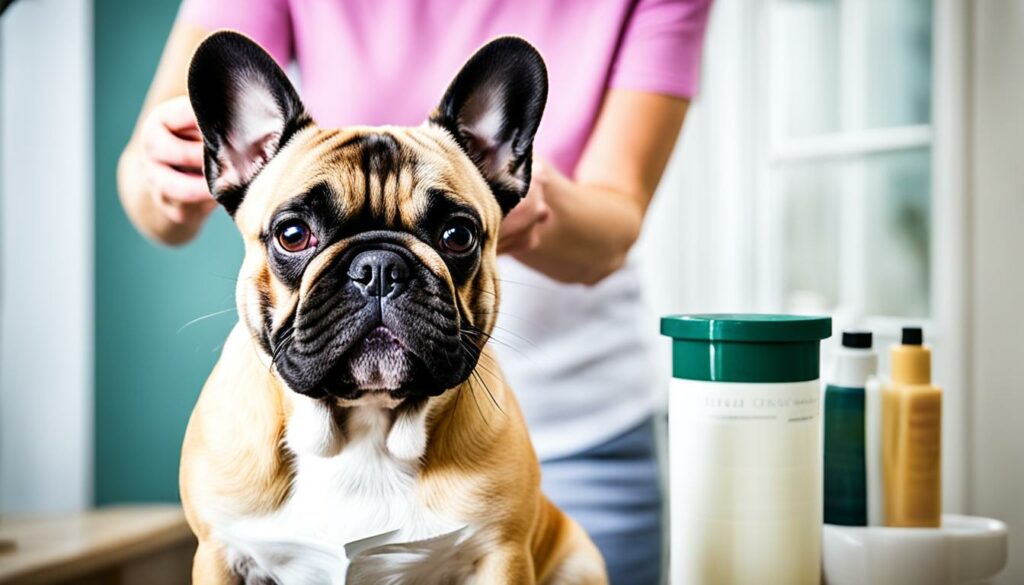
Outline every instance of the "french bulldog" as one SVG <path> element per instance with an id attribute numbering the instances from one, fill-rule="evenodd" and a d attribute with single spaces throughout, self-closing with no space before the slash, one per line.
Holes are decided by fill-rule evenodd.
<path id="1" fill-rule="evenodd" d="M 287 76 L 261 47 L 241 34 L 224 30 L 208 37 L 195 52 L 188 75 L 189 96 L 204 140 L 205 176 L 213 196 L 234 219 L 246 248 L 235 294 L 239 318 L 194 408 L 183 445 L 179 482 L 186 516 L 199 541 L 193 569 L 194 583 L 368 583 L 595 584 L 607 582 L 602 557 L 584 531 L 541 494 L 539 466 L 514 394 L 506 385 L 488 345 L 500 301 L 495 245 L 501 220 L 526 194 L 531 180 L 532 144 L 547 97 L 547 74 L 541 55 L 524 40 L 507 36 L 488 43 L 467 61 L 426 121 L 418 127 L 319 128 L 311 119 Z"/>

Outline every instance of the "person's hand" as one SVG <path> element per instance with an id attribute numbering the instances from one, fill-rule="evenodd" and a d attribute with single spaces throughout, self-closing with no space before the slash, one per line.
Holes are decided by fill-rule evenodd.
<path id="1" fill-rule="evenodd" d="M 532 178 L 528 194 L 509 213 L 504 219 L 501 225 L 497 249 L 497 254 L 514 254 L 535 249 L 540 243 L 541 227 L 550 215 L 550 209 L 545 200 L 545 187 L 549 171 L 545 163 L 535 160 L 532 170 Z"/>
<path id="2" fill-rule="evenodd" d="M 193 224 L 203 221 L 216 206 L 203 175 L 203 144 L 196 119 L 187 96 L 180 96 L 166 101 L 155 107 L 145 119 L 139 135 L 142 157 L 142 163 L 149 196 L 153 198 L 155 206 L 167 219 L 176 224 Z"/>

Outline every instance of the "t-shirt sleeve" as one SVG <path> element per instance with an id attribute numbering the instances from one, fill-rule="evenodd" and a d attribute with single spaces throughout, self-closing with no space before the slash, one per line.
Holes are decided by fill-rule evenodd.
<path id="1" fill-rule="evenodd" d="M 283 68 L 292 60 L 292 30 L 288 0 L 184 0 L 179 11 L 179 19 L 198 25 L 211 31 L 222 29 L 232 29 L 247 35 L 266 49 Z"/>
<path id="2" fill-rule="evenodd" d="M 609 87 L 639 90 L 690 98 L 695 94 L 698 85 L 702 48 L 711 0 L 639 0 L 627 24 L 610 76 Z"/>

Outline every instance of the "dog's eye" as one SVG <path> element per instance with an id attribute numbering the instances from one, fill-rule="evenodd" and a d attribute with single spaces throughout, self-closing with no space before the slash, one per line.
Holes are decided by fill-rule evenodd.
<path id="1" fill-rule="evenodd" d="M 446 225 L 441 232 L 439 240 L 439 247 L 447 253 L 455 255 L 460 255 L 469 253 L 474 249 L 477 243 L 477 236 L 475 227 L 467 219 L 457 218 Z"/>
<path id="2" fill-rule="evenodd" d="M 279 245 L 284 251 L 293 253 L 302 251 L 316 245 L 316 240 L 307 224 L 298 220 L 290 220 L 281 224 L 276 231 L 276 239 Z"/>

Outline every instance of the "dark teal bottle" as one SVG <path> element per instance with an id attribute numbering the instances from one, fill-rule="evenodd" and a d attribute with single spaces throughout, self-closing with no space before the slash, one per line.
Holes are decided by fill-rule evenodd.
<path id="1" fill-rule="evenodd" d="M 823 413 L 824 435 L 824 523 L 853 526 L 866 526 L 868 522 L 868 496 L 866 446 L 866 387 L 869 378 L 874 375 L 877 367 L 877 356 L 872 350 L 872 335 L 867 332 L 843 332 L 842 345 L 836 352 L 832 371 L 826 386 Z"/>

